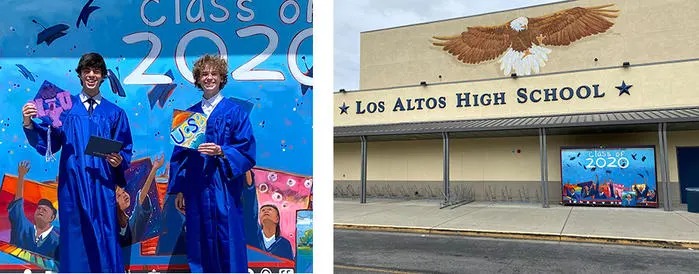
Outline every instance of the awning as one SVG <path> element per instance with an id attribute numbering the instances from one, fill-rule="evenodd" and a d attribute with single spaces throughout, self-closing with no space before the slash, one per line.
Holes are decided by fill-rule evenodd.
<path id="1" fill-rule="evenodd" d="M 391 135 L 430 135 L 445 132 L 451 133 L 514 130 L 528 130 L 540 128 L 560 128 L 606 126 L 648 124 L 652 124 L 664 122 L 668 123 L 699 122 L 699 107 L 683 108 L 629 111 L 598 113 L 588 113 L 522 117 L 449 121 L 405 123 L 355 126 L 334 127 L 334 137 L 382 136 Z"/>

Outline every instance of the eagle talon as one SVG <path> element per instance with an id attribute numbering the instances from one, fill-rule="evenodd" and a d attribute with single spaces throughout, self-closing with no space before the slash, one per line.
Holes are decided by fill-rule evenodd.
<path id="1" fill-rule="evenodd" d="M 543 44 L 543 41 L 545 37 L 543 34 L 540 34 L 536 36 L 536 38 L 539 43 L 539 44 Z"/>

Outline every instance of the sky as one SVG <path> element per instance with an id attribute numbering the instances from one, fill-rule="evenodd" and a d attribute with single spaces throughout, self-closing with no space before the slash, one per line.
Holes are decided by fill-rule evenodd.
<path id="1" fill-rule="evenodd" d="M 340 89 L 351 90 L 357 90 L 359 86 L 359 60 L 360 32 L 407 25 L 468 16 L 499 11 L 557 2 L 562 0 L 439 0 L 429 1 L 407 0 L 354 0 L 350 1 L 334 1 L 334 8 L 334 92 Z"/>

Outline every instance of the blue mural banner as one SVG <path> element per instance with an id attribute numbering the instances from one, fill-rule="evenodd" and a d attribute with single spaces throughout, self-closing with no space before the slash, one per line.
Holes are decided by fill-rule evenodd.
<path id="1" fill-rule="evenodd" d="M 654 147 L 626 147 L 622 148 L 561 148 L 562 203 L 568 205 L 585 205 L 639 207 L 658 207 L 655 156 Z"/>
<path id="2" fill-rule="evenodd" d="M 257 165 L 249 172 L 258 176 L 254 182 L 257 208 L 244 208 L 253 217 L 264 205 L 274 205 L 279 208 L 277 222 L 293 250 L 281 255 L 260 246 L 248 245 L 248 266 L 253 273 L 272 269 L 280 273 L 310 272 L 312 264 L 311 240 L 312 208 L 312 175 L 313 31 L 312 0 L 227 1 L 215 0 L 123 0 L 117 1 L 95 0 L 4 0 L 0 5 L 0 98 L 0 143 L 2 184 L 0 188 L 0 271 L 60 271 L 60 262 L 53 253 L 24 248 L 12 235 L 19 223 L 30 225 L 37 221 L 37 210 L 50 203 L 54 209 L 61 206 L 57 198 L 57 179 L 60 151 L 53 157 L 40 154 L 29 144 L 22 130 L 22 106 L 31 100 L 40 106 L 41 121 L 54 123 L 59 128 L 61 111 L 75 103 L 65 100 L 80 93 L 81 85 L 75 70 L 79 59 L 84 53 L 95 52 L 104 56 L 108 69 L 100 89 L 102 96 L 126 111 L 134 142 L 131 166 L 125 173 L 127 187 L 116 190 L 120 212 L 133 217 L 145 202 L 151 206 L 144 218 L 145 230 L 133 243 L 123 248 L 125 267 L 128 271 L 188 271 L 184 239 L 184 214 L 174 206 L 174 197 L 166 193 L 169 176 L 168 163 L 174 146 L 170 136 L 174 109 L 184 110 L 202 100 L 202 92 L 195 87 L 192 71 L 194 60 L 205 54 L 218 54 L 228 61 L 228 83 L 221 93 L 239 103 L 249 112 L 257 145 Z M 262 230 L 270 223 L 261 216 L 245 228 Z M 52 230 L 56 232 L 56 244 L 60 244 L 59 224 L 57 215 Z M 298 254 L 302 254 L 303 269 L 298 269 Z M 296 210 L 306 213 L 296 217 Z"/>

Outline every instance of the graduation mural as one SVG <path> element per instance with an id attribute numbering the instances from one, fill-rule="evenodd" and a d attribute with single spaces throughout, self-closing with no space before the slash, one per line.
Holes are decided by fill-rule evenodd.
<path id="1" fill-rule="evenodd" d="M 626 147 L 624 148 L 565 148 L 561 149 L 562 175 L 562 203 L 568 205 L 586 205 L 609 206 L 638 207 L 658 207 L 657 196 L 657 188 L 655 158 L 655 151 L 653 147 Z"/>
<path id="2" fill-rule="evenodd" d="M 119 243 L 125 268 L 132 272 L 188 272 L 185 233 L 186 214 L 175 205 L 175 195 L 166 194 L 170 177 L 169 162 L 173 148 L 179 140 L 190 146 L 202 141 L 193 135 L 179 135 L 181 111 L 202 100 L 202 92 L 193 85 L 193 61 L 205 54 L 219 54 L 228 60 L 228 83 L 220 94 L 235 101 L 248 112 L 257 144 L 256 166 L 247 172 L 242 198 L 249 270 L 258 273 L 312 273 L 312 199 L 313 194 L 312 149 L 313 56 L 312 51 L 312 0 L 239 1 L 201 0 L 162 1 L 140 0 L 109 1 L 89 0 L 57 1 L 29 0 L 7 0 L 0 3 L 3 16 L 0 26 L 0 149 L 4 156 L 0 161 L 0 271 L 61 271 L 56 249 L 60 244 L 58 186 L 60 150 L 55 153 L 38 153 L 24 135 L 22 121 L 22 106 L 29 101 L 36 103 L 39 113 L 36 122 L 46 122 L 55 128 L 61 128 L 61 114 L 80 104 L 72 101 L 70 96 L 80 93 L 81 85 L 75 71 L 80 55 L 94 51 L 105 57 L 107 73 L 100 89 L 104 98 L 125 110 L 133 139 L 133 154 L 129 168 L 123 173 L 127 186 L 115 188 Z M 207 122 L 195 115 L 200 126 Z"/>

